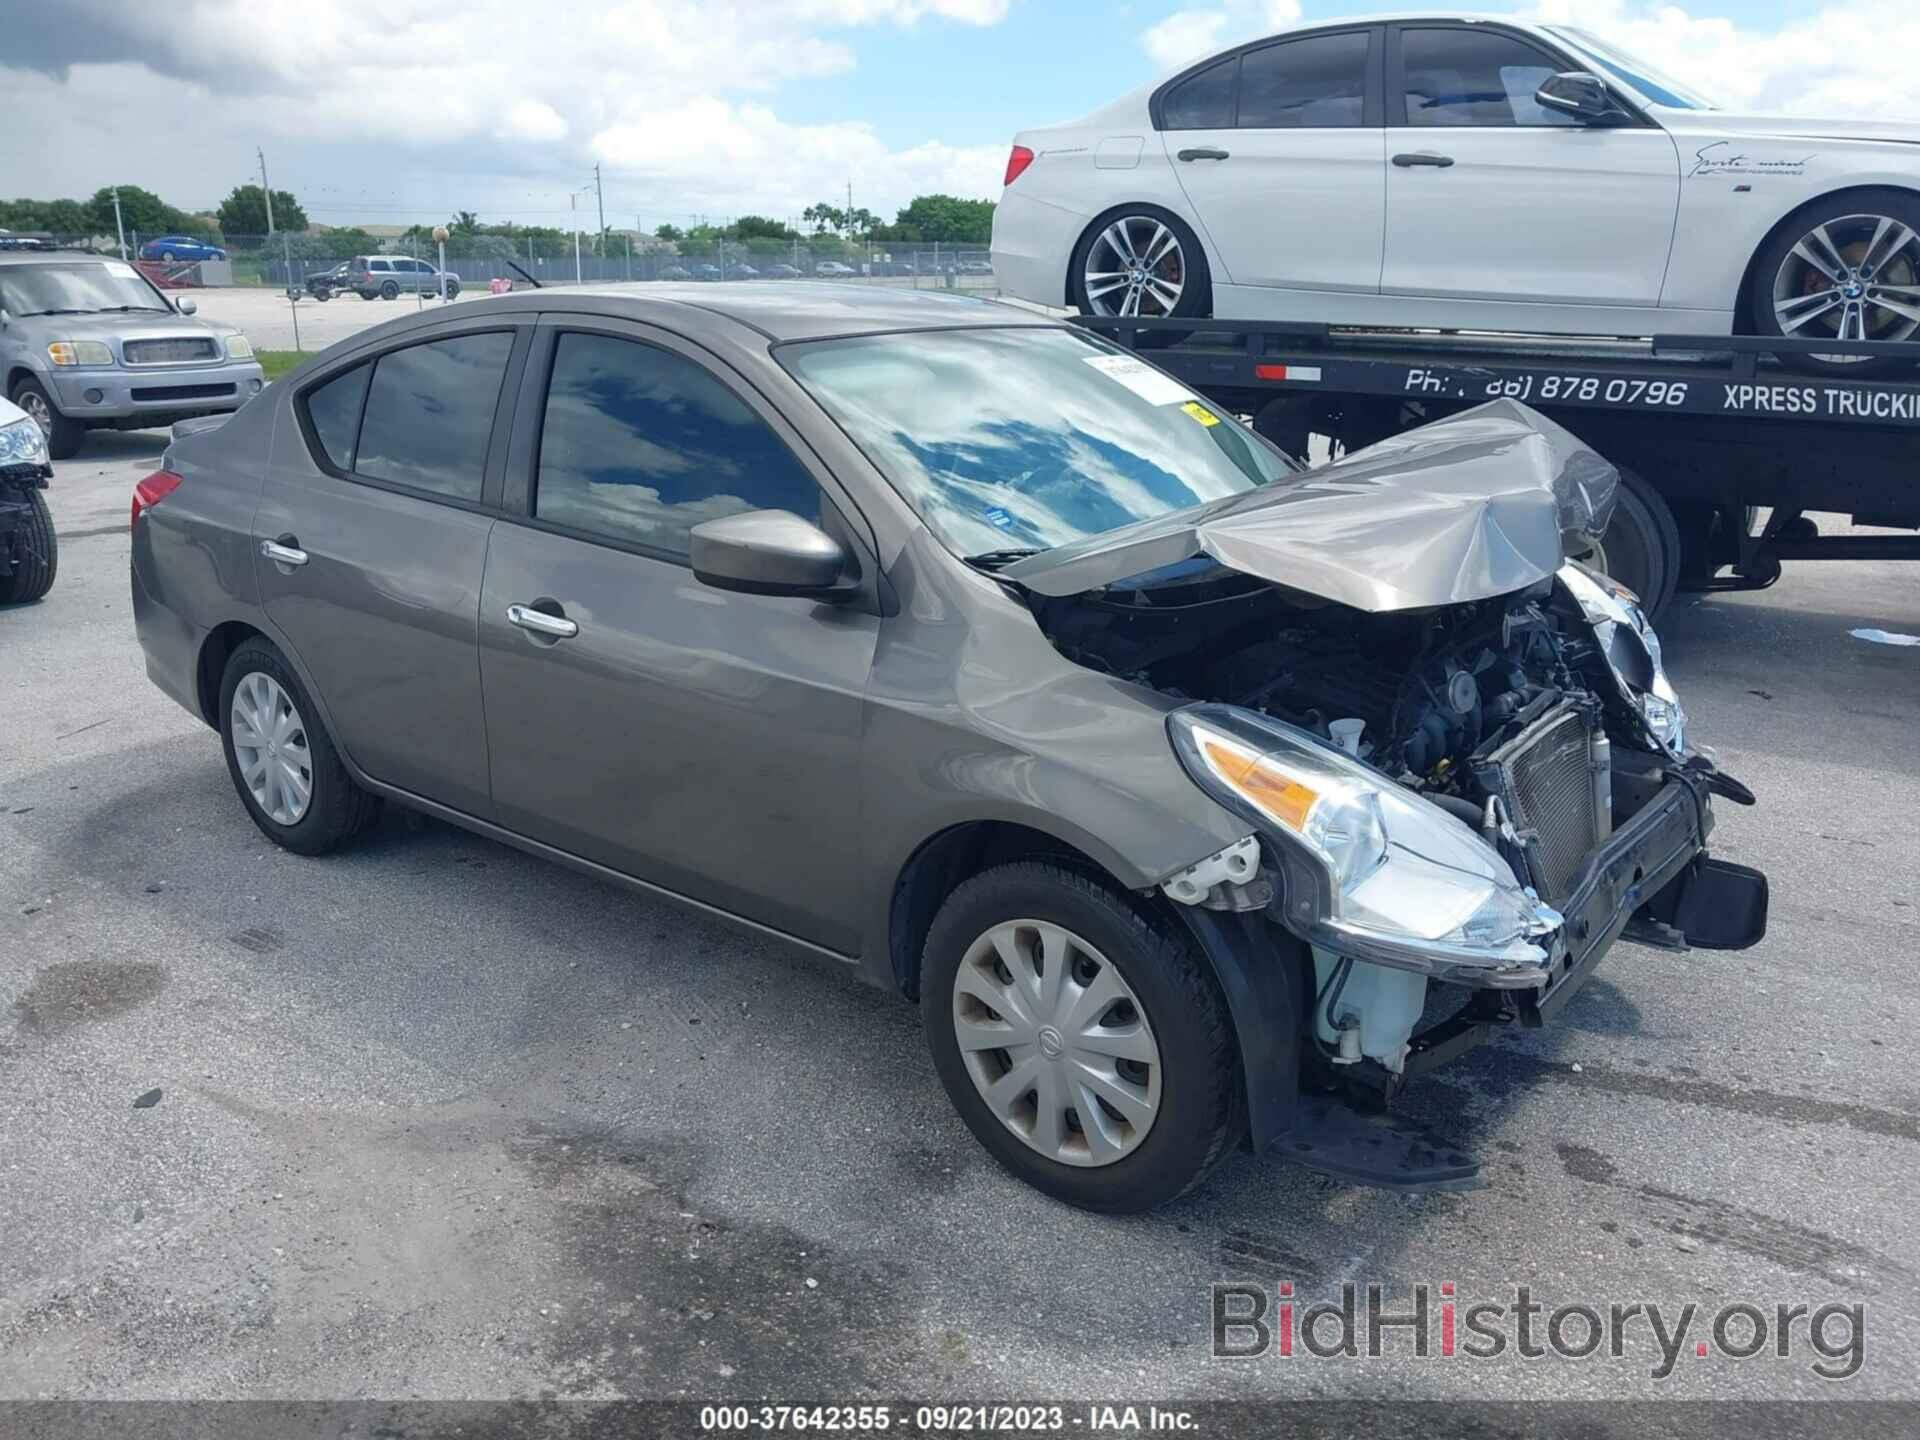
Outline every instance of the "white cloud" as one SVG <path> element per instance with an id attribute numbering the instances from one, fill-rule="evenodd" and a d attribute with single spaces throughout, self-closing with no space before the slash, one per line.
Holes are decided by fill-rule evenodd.
<path id="1" fill-rule="evenodd" d="M 1920 46 L 1920 13 L 1880 0 L 1833 4 L 1769 33 L 1740 27 L 1724 16 L 1697 15 L 1674 5 L 1630 5 L 1618 0 L 1544 0 L 1533 13 L 1542 19 L 1581 26 L 1647 60 L 1730 109 L 1840 118 L 1903 118 L 1920 116 L 1920 72 L 1910 59 Z"/>
<path id="2" fill-rule="evenodd" d="M 86 195 L 101 184 L 136 181 L 185 206 L 211 205 L 251 172 L 254 145 L 268 149 L 276 185 L 296 190 L 319 220 L 400 218 L 387 210 L 473 208 L 535 221 L 561 211 L 596 159 L 604 161 L 610 217 L 782 209 L 843 191 L 851 172 L 858 202 L 885 215 L 906 202 L 922 175 L 976 196 L 996 194 L 1003 152 L 988 156 L 934 140 L 885 143 L 864 123 L 789 124 L 776 113 L 772 98 L 788 83 L 848 74 L 857 64 L 849 39 L 859 27 L 993 26 L 1007 15 L 1010 0 L 603 0 L 562 7 L 507 0 L 381 0 L 377 26 L 353 0 L 175 0 L 161 8 L 115 0 L 63 0 L 10 19 L 0 62 L 0 133 L 7 134 L 9 193 Z M 367 213 L 343 213 L 363 196 Z"/>
<path id="3" fill-rule="evenodd" d="M 794 214 L 819 198 L 841 196 L 850 178 L 855 186 L 855 203 L 882 213 L 897 206 L 889 197 L 938 192 L 987 197 L 996 194 L 1005 161 L 1004 146 L 955 147 L 932 140 L 903 150 L 890 149 L 867 125 L 857 122 L 799 125 L 783 121 L 768 107 L 703 96 L 670 108 L 634 108 L 592 138 L 591 149 L 612 174 L 671 189 L 700 188 L 717 214 L 753 209 L 779 217 Z"/>
<path id="4" fill-rule="evenodd" d="M 1140 38 L 1143 49 L 1159 67 L 1172 70 L 1227 46 L 1295 25 L 1302 15 L 1299 0 L 1229 0 L 1220 6 L 1180 10 L 1147 29 Z"/>

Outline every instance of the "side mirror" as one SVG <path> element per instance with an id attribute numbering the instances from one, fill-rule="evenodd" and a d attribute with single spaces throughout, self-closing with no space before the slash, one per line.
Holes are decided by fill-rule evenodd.
<path id="1" fill-rule="evenodd" d="M 1603 125 L 1626 119 L 1626 114 L 1616 103 L 1602 80 L 1593 74 L 1582 72 L 1563 72 L 1550 77 L 1537 89 L 1534 99 L 1543 107 L 1569 116 L 1584 124 Z"/>
<path id="2" fill-rule="evenodd" d="M 852 595 L 857 587 L 843 580 L 848 558 L 842 545 L 813 524 L 788 511 L 757 510 L 703 522 L 692 529 L 690 559 L 696 579 L 715 588 L 743 593 L 836 600 Z"/>
<path id="3" fill-rule="evenodd" d="M 197 311 L 197 303 L 190 298 L 182 297 L 174 301 L 176 310 L 183 315 L 194 315 Z"/>

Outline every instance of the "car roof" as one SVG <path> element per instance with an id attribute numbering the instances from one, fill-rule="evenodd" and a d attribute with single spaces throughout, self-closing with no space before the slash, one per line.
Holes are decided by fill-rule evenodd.
<path id="1" fill-rule="evenodd" d="M 571 287 L 546 293 L 549 301 L 564 299 L 571 310 L 582 300 L 606 302 L 607 312 L 665 321 L 663 311 L 697 309 L 748 327 L 776 342 L 878 332 L 1058 323 L 1042 313 L 975 296 L 860 284 L 837 284 L 814 281 L 775 281 L 732 286 L 661 284 Z M 514 298 L 529 298 L 541 292 L 518 292 Z"/>

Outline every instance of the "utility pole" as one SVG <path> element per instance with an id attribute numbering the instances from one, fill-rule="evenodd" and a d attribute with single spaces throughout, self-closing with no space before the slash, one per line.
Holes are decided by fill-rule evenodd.
<path id="1" fill-rule="evenodd" d="M 272 207 L 272 194 L 267 174 L 267 169 L 263 149 L 257 148 L 257 155 L 259 159 L 266 211 L 267 231 L 270 238 L 275 229 Z"/>
<path id="2" fill-rule="evenodd" d="M 127 260 L 127 251 L 119 197 L 117 186 L 112 191 L 119 251 L 122 261 Z"/>
<path id="3" fill-rule="evenodd" d="M 606 227 L 604 207 L 604 198 L 601 183 L 601 167 L 597 162 L 594 168 L 594 179 L 597 203 L 599 228 L 597 233 L 601 240 L 597 241 L 597 245 L 603 241 L 606 234 Z"/>

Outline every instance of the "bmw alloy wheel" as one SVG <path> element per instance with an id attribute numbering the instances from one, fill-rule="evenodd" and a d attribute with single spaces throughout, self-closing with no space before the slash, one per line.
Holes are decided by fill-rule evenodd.
<path id="1" fill-rule="evenodd" d="M 1082 938 L 1057 925 L 1034 919 L 1003 922 L 977 938 L 964 955 L 953 982 L 951 1021 L 967 1073 L 994 1116 L 1030 1148 L 1051 1161 L 1083 1168 L 1110 1165 L 1133 1153 L 1150 1131 L 1160 1108 L 1162 1071 L 1159 1048 L 1140 1002 L 1120 971 Z"/>
<path id="2" fill-rule="evenodd" d="M 1095 315 L 1158 318 L 1173 316 L 1186 286 L 1189 270 L 1182 243 L 1171 227 L 1149 216 L 1123 216 L 1106 225 L 1088 248 L 1083 267 L 1082 283 L 1088 305 Z"/>
<path id="3" fill-rule="evenodd" d="M 235 690 L 231 712 L 231 736 L 241 778 L 259 809 L 280 826 L 294 826 L 306 815 L 311 799 L 313 780 L 312 760 L 304 721 L 287 692 L 270 676 L 255 670 L 243 676 Z"/>
<path id="4" fill-rule="evenodd" d="M 1782 335 L 1792 338 L 1904 342 L 1920 333 L 1920 236 L 1904 222 L 1887 216 L 1856 213 L 1819 222 L 1796 243 L 1779 266 L 1772 287 L 1774 314 Z M 1857 363 L 1871 358 L 1852 354 L 1819 357 L 1837 363 Z"/>

